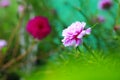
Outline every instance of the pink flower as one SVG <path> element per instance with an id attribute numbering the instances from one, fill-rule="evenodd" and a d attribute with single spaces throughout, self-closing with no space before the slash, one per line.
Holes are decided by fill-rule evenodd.
<path id="1" fill-rule="evenodd" d="M 100 0 L 98 6 L 100 9 L 110 9 L 113 3 L 112 4 L 112 0 Z"/>
<path id="2" fill-rule="evenodd" d="M 105 18 L 102 16 L 98 16 L 94 18 L 93 17 L 93 22 L 96 23 L 101 23 L 105 21 Z"/>
<path id="3" fill-rule="evenodd" d="M 97 21 L 101 23 L 105 21 L 105 18 L 102 16 L 98 16 L 97 19 Z"/>
<path id="4" fill-rule="evenodd" d="M 24 11 L 24 6 L 23 5 L 19 5 L 18 8 L 18 13 L 22 14 Z"/>
<path id="5" fill-rule="evenodd" d="M 10 5 L 10 0 L 1 0 L 0 3 L 0 7 L 6 7 Z"/>
<path id="6" fill-rule="evenodd" d="M 89 28 L 85 30 L 84 28 L 86 25 L 86 23 L 84 22 L 75 21 L 77 22 L 73 23 L 67 28 L 63 30 L 62 35 L 64 38 L 62 41 L 65 47 L 69 46 L 73 46 L 76 47 L 82 43 L 82 40 L 83 36 L 84 36 L 91 33 L 91 28 Z"/>
<path id="7" fill-rule="evenodd" d="M 5 45 L 6 47 L 7 43 L 5 40 L 0 40 L 0 51 Z"/>
<path id="8" fill-rule="evenodd" d="M 49 34 L 50 34 L 51 30 L 50 25 L 47 18 L 46 18 L 42 16 L 37 16 L 33 18 L 34 19 L 29 20 L 26 28 L 27 32 L 31 34 L 34 38 L 36 38 L 40 40 L 44 38 Z"/>

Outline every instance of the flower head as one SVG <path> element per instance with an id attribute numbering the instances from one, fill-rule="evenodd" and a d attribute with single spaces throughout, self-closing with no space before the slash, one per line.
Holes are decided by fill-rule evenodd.
<path id="1" fill-rule="evenodd" d="M 24 6 L 23 5 L 19 5 L 18 8 L 18 13 L 21 14 L 24 12 Z"/>
<path id="2" fill-rule="evenodd" d="M 100 0 L 98 5 L 100 9 L 110 9 L 113 3 L 112 4 L 112 0 Z"/>
<path id="3" fill-rule="evenodd" d="M 35 38 L 40 40 L 46 37 L 51 31 L 50 25 L 47 18 L 41 16 L 37 16 L 33 18 L 34 19 L 29 20 L 26 28 L 27 32 L 29 33 Z"/>
<path id="4" fill-rule="evenodd" d="M 62 41 L 65 47 L 66 46 L 75 46 L 76 47 L 82 43 L 82 40 L 83 36 L 84 36 L 91 33 L 91 28 L 85 29 L 84 29 L 86 25 L 86 23 L 84 22 L 75 21 L 77 22 L 73 23 L 67 28 L 63 30 L 62 35 L 64 38 Z"/>
<path id="5" fill-rule="evenodd" d="M 7 43 L 5 40 L 0 40 L 0 51 L 5 45 L 6 47 Z"/>
<path id="6" fill-rule="evenodd" d="M 95 23 L 103 23 L 105 20 L 106 19 L 102 16 L 98 16 L 92 19 L 94 20 L 91 20 Z"/>
<path id="7" fill-rule="evenodd" d="M 10 5 L 10 0 L 1 0 L 0 3 L 0 7 L 6 7 Z"/>
<path id="8" fill-rule="evenodd" d="M 98 16 L 97 19 L 97 21 L 101 23 L 105 21 L 105 18 L 102 16 Z"/>

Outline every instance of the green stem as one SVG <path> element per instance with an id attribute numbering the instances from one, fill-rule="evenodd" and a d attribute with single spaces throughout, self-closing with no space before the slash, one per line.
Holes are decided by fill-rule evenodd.
<path id="1" fill-rule="evenodd" d="M 75 57 L 78 58 L 80 54 L 83 55 L 81 52 L 82 51 L 78 48 L 80 47 L 76 47 L 76 52 Z"/>
<path id="2" fill-rule="evenodd" d="M 29 53 L 30 55 L 30 51 L 32 51 L 32 50 L 37 43 L 39 41 L 34 40 L 31 44 L 30 48 L 29 46 L 28 49 L 26 51 L 17 57 L 12 59 L 8 62 L 2 66 L 1 70 L 4 70 L 10 67 L 21 60 L 23 60 L 23 58 L 25 58 Z"/>
<path id="3" fill-rule="evenodd" d="M 81 51 L 79 48 L 80 47 L 76 47 L 76 51 L 82 52 Z"/>
<path id="4" fill-rule="evenodd" d="M 120 14 L 120 0 L 118 3 L 118 9 L 116 19 L 116 24 L 120 23 L 119 22 Z"/>
<path id="5" fill-rule="evenodd" d="M 85 17 L 86 21 L 89 21 L 89 19 L 83 11 L 79 8 L 68 3 L 66 4 L 68 5 L 74 9 L 78 10 L 81 14 Z"/>
<path id="6" fill-rule="evenodd" d="M 97 23 L 92 26 L 91 27 L 92 29 L 96 27 L 96 25 L 100 24 L 98 23 Z"/>
<path id="7" fill-rule="evenodd" d="M 84 43 L 83 42 L 84 47 L 91 53 L 93 57 L 97 60 L 97 59 L 95 55 L 88 46 Z"/>
<path id="8" fill-rule="evenodd" d="M 113 28 L 115 26 L 117 18 L 116 20 L 116 18 L 112 11 L 109 11 L 110 16 L 113 18 L 114 22 L 113 23 Z"/>
<path id="9" fill-rule="evenodd" d="M 88 20 L 89 22 L 89 19 L 85 14 L 80 8 L 75 8 L 85 17 L 86 21 Z"/>

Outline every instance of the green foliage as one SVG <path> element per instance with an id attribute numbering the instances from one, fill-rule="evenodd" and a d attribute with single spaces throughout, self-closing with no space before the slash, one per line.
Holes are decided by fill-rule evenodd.
<path id="1" fill-rule="evenodd" d="M 52 62 L 50 61 L 47 66 L 41 69 L 43 70 L 39 69 L 35 70 L 36 72 L 37 73 L 33 73 L 28 76 L 24 76 L 25 80 L 33 80 L 31 79 L 40 80 L 82 80 L 80 79 L 85 80 L 119 80 L 120 78 L 119 73 L 120 75 L 120 68 L 119 70 L 120 65 L 119 61 L 120 59 L 116 58 L 119 56 L 120 58 L 120 55 L 116 54 L 115 54 L 113 58 L 113 55 L 106 55 L 106 57 L 103 53 L 99 52 L 94 52 L 95 56 L 95 57 L 92 56 L 88 53 L 84 54 L 80 52 L 73 51 L 72 53 L 67 51 L 63 51 L 54 61 L 55 62 Z"/>
<path id="2" fill-rule="evenodd" d="M 8 44 L 11 44 L 8 50 L 8 46 L 3 48 L 1 52 L 2 52 L 3 60 L 1 63 L 2 59 L 0 55 L 0 68 L 6 63 L 14 59 L 25 52 L 32 43 L 33 37 L 26 32 L 26 25 L 29 19 L 30 20 L 32 17 L 37 16 L 43 16 L 47 17 L 51 26 L 52 31 L 50 35 L 44 39 L 39 42 L 35 47 L 36 48 L 32 49 L 28 55 L 20 61 L 17 62 L 9 68 L 4 71 L 8 72 L 11 71 L 11 72 L 15 69 L 21 76 L 24 80 L 120 80 L 119 73 L 120 75 L 120 68 L 119 70 L 120 65 L 119 60 L 120 62 L 120 33 L 119 35 L 120 30 L 116 31 L 115 32 L 114 28 L 116 25 L 120 26 L 120 0 L 113 0 L 113 5 L 111 9 L 109 10 L 99 10 L 98 7 L 98 1 L 100 0 L 21 0 L 17 1 L 15 0 L 11 0 L 11 4 L 9 7 L 5 7 L 5 8 L 0 7 L 0 39 L 4 39 L 7 40 Z M 75 48 L 71 47 L 64 47 L 61 41 L 63 37 L 62 36 L 62 31 L 72 23 L 76 21 L 84 21 L 87 23 L 86 29 L 87 27 L 91 27 L 95 26 L 92 29 L 91 35 L 84 37 L 83 42 L 88 46 L 88 50 L 84 45 L 80 45 L 77 50 Z M 18 12 L 18 7 L 21 3 L 25 6 L 25 10 L 24 15 L 21 20 L 21 17 Z M 42 65 L 36 67 L 35 62 L 36 64 L 36 58 L 45 60 L 47 62 L 46 65 L 40 66 Z M 101 23 L 95 21 L 94 23 L 94 18 L 95 18 L 100 15 L 102 15 L 105 19 L 105 21 Z M 11 42 L 9 42 L 11 35 L 15 35 L 14 36 Z M 19 27 L 15 33 L 14 32 L 14 31 L 18 25 Z M 93 53 L 92 55 L 90 52 L 91 50 Z M 31 73 L 27 73 L 27 69 L 29 72 Z M 0 76 L 4 76 L 0 73 Z"/>

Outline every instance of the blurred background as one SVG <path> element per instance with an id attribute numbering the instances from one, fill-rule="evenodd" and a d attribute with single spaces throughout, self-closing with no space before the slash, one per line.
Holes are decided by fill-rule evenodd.
<path id="1" fill-rule="evenodd" d="M 120 0 L 0 0 L 0 80 L 120 80 L 120 68 L 119 70 L 120 64 Z M 88 47 L 81 45 L 78 47 L 80 51 L 77 50 L 73 47 L 64 47 L 61 40 L 63 39 L 62 35 L 62 31 L 75 21 L 86 22 L 86 27 L 93 27 L 91 34 L 83 39 L 84 42 Z M 48 36 L 41 40 L 37 41 L 37 43 L 33 43 L 34 38 L 26 31 L 26 27 L 29 20 L 36 16 L 43 16 L 47 18 L 51 27 L 51 32 Z M 90 53 L 91 50 L 93 54 Z"/>

